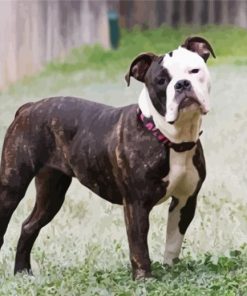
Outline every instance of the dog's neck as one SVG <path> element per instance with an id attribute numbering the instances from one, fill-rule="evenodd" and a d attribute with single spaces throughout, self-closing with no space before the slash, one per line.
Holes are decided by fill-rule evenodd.
<path id="1" fill-rule="evenodd" d="M 191 110 L 186 110 L 186 112 L 180 111 L 179 117 L 177 121 L 173 124 L 168 123 L 165 119 L 165 117 L 160 114 L 154 107 L 150 98 L 147 88 L 146 89 L 145 85 L 139 97 L 139 107 L 145 117 L 152 117 L 156 128 L 160 130 L 162 134 L 166 136 L 170 141 L 174 143 L 191 142 L 196 142 L 199 138 L 200 131 L 201 125 L 201 115 L 200 111 Z"/>

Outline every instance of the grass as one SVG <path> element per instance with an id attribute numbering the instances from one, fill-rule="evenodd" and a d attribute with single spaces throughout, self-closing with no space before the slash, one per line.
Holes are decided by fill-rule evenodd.
<path id="1" fill-rule="evenodd" d="M 125 105 L 136 101 L 142 86 L 133 80 L 130 89 L 125 86 L 124 75 L 133 57 L 141 51 L 151 51 L 162 53 L 174 49 L 188 35 L 197 33 L 206 37 L 212 43 L 217 56 L 216 60 L 211 59 L 210 64 L 212 79 L 212 110 L 204 120 L 202 140 L 207 162 L 207 179 L 200 193 L 196 215 L 186 235 L 180 262 L 172 268 L 162 267 L 168 203 L 164 203 L 152 211 L 149 238 L 150 254 L 153 261 L 154 279 L 143 282 L 132 282 L 128 256 L 128 248 L 123 215 L 121 207 L 108 204 L 74 181 L 68 192 L 64 206 L 52 222 L 42 230 L 32 252 L 32 262 L 35 278 L 24 275 L 12 276 L 15 251 L 21 224 L 33 208 L 35 191 L 32 183 L 13 216 L 5 238 L 5 243 L 0 253 L 0 296 L 19 295 L 154 295 L 213 295 L 218 296 L 247 295 L 247 256 L 246 237 L 247 221 L 246 202 L 247 182 L 246 173 L 247 155 L 246 151 L 247 135 L 245 131 L 247 123 L 247 113 L 246 96 L 242 93 L 246 82 L 247 62 L 247 34 L 246 30 L 229 27 L 207 27 L 203 28 L 184 28 L 176 31 L 169 28 L 163 28 L 153 31 L 144 31 L 122 32 L 121 47 L 116 51 L 107 51 L 97 46 L 73 50 L 62 62 L 54 61 L 36 76 L 24 79 L 0 94 L 0 147 L 7 127 L 12 120 L 16 109 L 25 102 L 53 95 L 74 95 L 91 99 L 114 105 Z"/>
<path id="2" fill-rule="evenodd" d="M 66 57 L 53 61 L 47 65 L 41 73 L 32 77 L 27 77 L 19 83 L 15 84 L 10 90 L 17 91 L 24 86 L 32 87 L 41 82 L 45 82 L 46 85 L 53 84 L 49 89 L 53 88 L 57 91 L 62 84 L 66 84 L 70 82 L 70 75 L 77 73 L 84 83 L 89 84 L 95 82 L 95 74 L 97 71 L 97 81 L 103 82 L 108 79 L 113 79 L 120 73 L 126 72 L 133 58 L 141 52 L 152 51 L 158 54 L 163 54 L 178 47 L 188 36 L 195 35 L 199 35 L 204 37 L 210 41 L 214 49 L 217 58 L 208 60 L 210 65 L 221 65 L 226 63 L 236 65 L 247 65 L 247 57 L 246 50 L 247 38 L 246 29 L 229 26 L 206 26 L 202 27 L 184 27 L 175 29 L 168 27 L 164 27 L 154 30 L 141 30 L 137 27 L 132 32 L 122 31 L 120 46 L 118 50 L 107 50 L 98 45 L 92 46 L 84 46 L 80 48 L 73 49 Z"/>
<path id="3" fill-rule="evenodd" d="M 177 296 L 220 295 L 224 296 L 237 295 L 247 295 L 247 284 L 246 280 L 247 264 L 247 248 L 233 252 L 227 257 L 220 257 L 216 260 L 209 254 L 202 256 L 196 261 L 188 257 L 184 261 L 179 263 L 174 268 L 163 267 L 159 262 L 153 262 L 152 267 L 156 278 L 144 281 L 134 282 L 130 280 L 129 271 L 124 267 L 117 267 L 113 270 L 107 269 L 95 269 L 93 260 L 86 260 L 84 266 L 72 266 L 65 268 L 48 263 L 43 267 L 46 268 L 43 275 L 35 278 L 25 275 L 19 275 L 14 278 L 10 275 L 5 276 L 2 280 L 6 282 L 0 289 L 1 295 L 73 295 L 103 295 L 110 296 L 116 295 L 121 296 L 144 295 L 163 296 L 167 295 L 172 296 Z M 96 253 L 93 258 L 97 258 L 100 255 Z"/>
<path id="4" fill-rule="evenodd" d="M 50 64 L 46 70 L 53 71 L 72 72 L 86 68 L 97 70 L 102 69 L 108 73 L 114 74 L 118 71 L 124 69 L 129 64 L 131 59 L 141 52 L 150 51 L 159 54 L 163 54 L 175 48 L 189 36 L 194 35 L 202 36 L 209 40 L 213 45 L 217 58 L 216 60 L 211 61 L 211 64 L 233 63 L 240 64 L 247 64 L 246 51 L 247 35 L 245 29 L 230 27 L 224 27 L 207 26 L 203 27 L 185 27 L 175 30 L 168 27 L 162 27 L 156 30 L 147 30 L 141 31 L 137 28 L 132 32 L 123 31 L 119 50 L 113 51 L 105 50 L 101 47 L 97 45 L 93 47 L 79 48 L 72 51 L 65 59 L 63 63 L 59 63 L 55 62 Z"/>

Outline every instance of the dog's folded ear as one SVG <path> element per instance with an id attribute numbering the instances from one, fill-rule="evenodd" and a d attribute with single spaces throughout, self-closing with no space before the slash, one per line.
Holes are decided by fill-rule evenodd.
<path id="1" fill-rule="evenodd" d="M 128 73 L 125 75 L 125 79 L 127 83 L 128 87 L 130 84 L 130 78 L 131 76 L 138 80 L 139 81 L 144 82 L 144 78 L 147 71 L 154 59 L 158 57 L 154 54 L 149 52 L 146 53 L 142 53 L 137 56 L 132 62 L 129 69 Z"/>
<path id="2" fill-rule="evenodd" d="M 208 41 L 201 37 L 196 36 L 194 37 L 190 37 L 186 39 L 182 46 L 191 51 L 198 53 L 204 60 L 206 62 L 210 55 L 211 54 L 215 59 L 216 57 L 212 47 Z"/>

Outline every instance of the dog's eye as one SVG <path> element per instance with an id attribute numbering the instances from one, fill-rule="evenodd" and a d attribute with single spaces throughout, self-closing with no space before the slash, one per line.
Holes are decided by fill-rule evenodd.
<path id="1" fill-rule="evenodd" d="M 189 72 L 193 74 L 194 74 L 198 73 L 200 69 L 193 69 Z"/>
<path id="2" fill-rule="evenodd" d="M 163 78 L 162 78 L 158 80 L 158 84 L 161 85 L 163 85 L 165 83 L 165 79 Z"/>

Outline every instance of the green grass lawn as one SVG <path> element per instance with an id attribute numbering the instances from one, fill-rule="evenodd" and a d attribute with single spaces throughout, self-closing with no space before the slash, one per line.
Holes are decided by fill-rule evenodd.
<path id="1" fill-rule="evenodd" d="M 66 268 L 53 264 L 48 260 L 44 265 L 42 271 L 42 275 L 38 275 L 34 278 L 26 275 L 19 275 L 15 277 L 8 274 L 2 279 L 3 285 L 0 289 L 1 295 L 79 295 L 131 296 L 133 295 L 140 296 L 146 295 L 165 296 L 177 296 L 220 295 L 224 296 L 237 295 L 247 295 L 247 284 L 246 280 L 247 268 L 247 252 L 246 248 L 239 251 L 234 251 L 227 257 L 221 256 L 216 259 L 209 254 L 202 256 L 196 260 L 188 257 L 172 268 L 163 267 L 160 263 L 156 262 L 152 264 L 153 272 L 156 278 L 137 282 L 130 280 L 130 270 L 125 266 L 119 267 L 118 263 L 112 270 L 106 267 L 99 269 L 94 267 L 94 262 L 99 254 L 93 252 L 91 256 L 96 258 L 86 259 L 83 265 L 77 266 L 67 266 Z M 101 255 L 105 255 L 103 251 Z"/>
<path id="2" fill-rule="evenodd" d="M 207 163 L 207 179 L 200 193 L 196 215 L 188 230 L 181 255 L 181 261 L 172 268 L 162 267 L 168 203 L 155 207 L 151 215 L 151 226 L 149 236 L 150 255 L 153 261 L 154 279 L 143 282 L 132 282 L 128 254 L 128 248 L 122 208 L 105 202 L 75 181 L 69 190 L 63 207 L 53 221 L 43 229 L 33 248 L 32 259 L 34 277 L 23 275 L 13 276 L 13 266 L 16 246 L 22 222 L 30 212 L 34 204 L 35 192 L 32 183 L 25 197 L 14 214 L 8 229 L 4 245 L 0 253 L 0 295 L 127 295 L 218 295 L 247 295 L 247 179 L 246 175 L 247 159 L 247 132 L 247 95 L 244 91 L 246 83 L 247 63 L 247 31 L 243 29 L 215 27 L 204 28 L 186 28 L 175 31 L 169 28 L 163 28 L 153 31 L 122 32 L 121 47 L 116 51 L 107 51 L 97 46 L 73 50 L 64 60 L 51 63 L 40 73 L 33 77 L 24 79 L 0 94 L 0 145 L 17 108 L 23 103 L 54 95 L 74 95 L 118 106 L 136 102 L 142 85 L 134 80 L 128 89 L 124 80 L 124 76 L 133 57 L 143 51 L 153 51 L 159 53 L 164 53 L 173 49 L 188 35 L 197 34 L 206 37 L 213 45 L 218 59 L 209 62 L 212 79 L 212 110 L 204 119 L 202 140 Z"/>
<path id="3" fill-rule="evenodd" d="M 212 64 L 232 63 L 235 64 L 247 64 L 246 46 L 247 42 L 247 38 L 246 29 L 230 27 L 223 27 L 208 26 L 204 27 L 186 27 L 175 30 L 168 27 L 162 27 L 156 30 L 146 30 L 141 32 L 137 29 L 130 33 L 126 31 L 122 32 L 122 37 L 119 50 L 113 51 L 104 50 L 100 46 L 88 47 L 84 48 L 84 50 L 78 49 L 73 50 L 65 59 L 63 63 L 54 62 L 49 65 L 48 70 L 53 71 L 72 72 L 86 68 L 97 70 L 102 69 L 110 74 L 114 74 L 122 69 L 126 69 L 126 65 L 128 65 L 131 59 L 141 52 L 150 51 L 158 54 L 162 54 L 170 51 L 174 49 L 189 36 L 195 35 L 202 36 L 211 42 L 216 53 L 217 59 L 210 62 Z"/>

